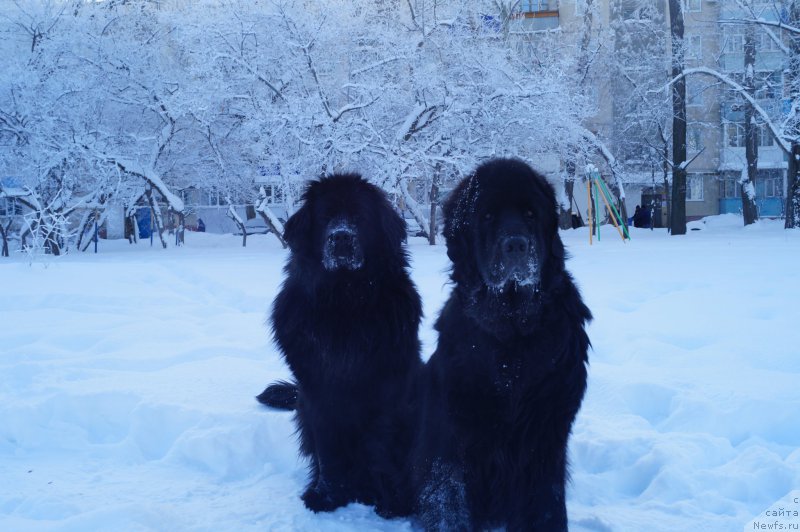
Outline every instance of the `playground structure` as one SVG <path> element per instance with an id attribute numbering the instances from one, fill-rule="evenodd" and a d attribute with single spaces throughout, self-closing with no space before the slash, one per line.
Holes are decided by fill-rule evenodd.
<path id="1" fill-rule="evenodd" d="M 600 199 L 602 199 L 609 217 L 615 226 L 623 242 L 630 239 L 630 235 L 628 229 L 626 221 L 622 219 L 618 211 L 614 205 L 614 199 L 600 173 L 598 169 L 592 165 L 586 166 L 586 175 L 588 199 L 588 216 L 589 238 L 590 245 L 592 245 L 594 232 L 597 231 L 597 240 L 600 241 L 600 223 L 601 219 L 600 210 Z"/>

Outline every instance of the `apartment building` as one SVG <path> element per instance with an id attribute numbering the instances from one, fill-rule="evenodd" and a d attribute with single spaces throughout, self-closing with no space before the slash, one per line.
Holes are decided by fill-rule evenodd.
<path id="1" fill-rule="evenodd" d="M 741 188 L 738 183 L 745 164 L 744 107 L 738 94 L 717 78 L 695 73 L 687 78 L 687 156 L 691 163 L 688 167 L 686 210 L 689 220 L 722 213 L 738 213 L 741 209 Z M 742 82 L 744 75 L 744 52 L 745 14 L 734 0 L 683 0 L 685 28 L 684 48 L 686 68 L 702 67 L 713 70 L 736 82 Z M 638 160 L 620 144 L 620 131 L 628 119 L 619 99 L 627 92 L 615 79 L 601 77 L 595 79 L 599 110 L 590 127 L 609 142 L 613 151 L 619 153 L 625 168 L 629 203 L 641 203 L 639 193 L 646 199 L 656 197 L 666 202 L 670 196 L 663 185 L 663 164 L 655 164 L 653 158 Z M 593 27 L 599 32 L 610 27 L 616 28 L 617 37 L 612 41 L 616 53 L 621 53 L 620 47 L 639 47 L 663 67 L 661 74 L 665 83 L 669 78 L 670 53 L 671 47 L 668 38 L 660 49 L 661 57 L 648 46 L 648 39 L 652 39 L 652 25 L 642 24 L 647 20 L 660 24 L 665 35 L 669 35 L 669 13 L 667 0 L 589 0 L 595 5 Z M 784 154 L 765 126 L 760 122 L 758 172 L 755 186 L 760 217 L 777 217 L 783 214 L 787 162 Z M 760 106 L 775 120 L 788 108 L 784 95 L 783 71 L 787 60 L 777 43 L 758 27 L 756 33 L 756 79 L 755 96 Z M 587 0 L 532 0 L 520 2 L 519 26 L 532 31 L 557 29 L 576 41 L 581 38 Z M 759 17 L 777 21 L 781 16 L 769 1 L 758 7 Z M 624 39 L 619 38 L 619 31 L 627 32 Z"/>

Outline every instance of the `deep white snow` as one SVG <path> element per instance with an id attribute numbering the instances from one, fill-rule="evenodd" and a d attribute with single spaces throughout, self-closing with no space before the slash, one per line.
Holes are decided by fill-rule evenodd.
<path id="1" fill-rule="evenodd" d="M 0 530 L 237 530 L 412 530 L 409 520 L 384 521 L 366 506 L 352 505 L 331 514 L 313 515 L 297 499 L 305 481 L 305 466 L 298 458 L 290 414 L 262 410 L 252 398 L 272 379 L 289 377 L 263 323 L 281 279 L 285 253 L 272 237 L 251 237 L 243 250 L 240 237 L 188 233 L 185 248 L 149 248 L 149 243 L 101 242 L 101 254 L 0 259 Z M 751 520 L 800 486 L 800 280 L 800 232 L 783 230 L 780 222 L 765 221 L 744 229 L 738 217 L 724 216 L 689 225 L 702 230 L 671 238 L 664 231 L 632 230 L 633 241 L 623 243 L 612 227 L 603 226 L 600 240 L 590 247 L 585 228 L 562 234 L 573 257 L 568 264 L 594 314 L 589 390 L 571 439 L 572 482 L 568 503 L 572 530 L 752 530 Z M 413 276 L 423 296 L 426 315 L 422 333 L 426 357 L 436 345 L 431 325 L 449 290 L 445 250 L 412 238 Z"/>

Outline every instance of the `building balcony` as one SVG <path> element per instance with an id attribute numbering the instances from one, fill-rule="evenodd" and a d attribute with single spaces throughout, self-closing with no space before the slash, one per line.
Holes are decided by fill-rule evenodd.
<path id="1" fill-rule="evenodd" d="M 538 18 L 559 17 L 559 9 L 558 0 L 524 0 L 520 2 L 518 16 L 521 18 Z"/>
<path id="2" fill-rule="evenodd" d="M 550 29 L 554 29 L 559 27 L 559 4 L 558 0 L 529 0 L 520 2 L 516 12 L 514 14 L 514 18 L 521 21 L 525 29 L 534 31 Z"/>

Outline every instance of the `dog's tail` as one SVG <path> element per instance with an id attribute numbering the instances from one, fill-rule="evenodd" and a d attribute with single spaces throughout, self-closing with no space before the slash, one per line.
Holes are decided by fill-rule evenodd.
<path id="1" fill-rule="evenodd" d="M 258 402 L 269 407 L 280 410 L 292 411 L 296 409 L 298 393 L 297 385 L 291 382 L 279 380 L 271 384 L 260 394 L 256 398 Z"/>

